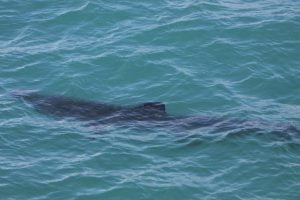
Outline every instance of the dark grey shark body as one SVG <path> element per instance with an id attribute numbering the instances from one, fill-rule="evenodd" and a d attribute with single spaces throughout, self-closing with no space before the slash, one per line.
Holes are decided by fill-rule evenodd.
<path id="1" fill-rule="evenodd" d="M 124 106 L 88 101 L 61 96 L 50 96 L 37 93 L 19 92 L 14 92 L 13 96 L 19 97 L 30 103 L 40 112 L 60 117 L 68 117 L 91 122 L 91 124 L 112 123 L 132 123 L 136 124 L 139 122 L 146 124 L 150 124 L 166 126 L 172 126 L 190 128 L 196 128 L 208 126 L 219 123 L 224 119 L 220 118 L 200 117 L 186 116 L 173 116 L 168 114 L 164 104 L 160 102 L 149 102 L 140 104 L 133 106 Z"/>
<path id="2" fill-rule="evenodd" d="M 177 116 L 169 115 L 166 111 L 165 105 L 160 102 L 149 102 L 140 104 L 133 106 L 122 106 L 83 100 L 60 96 L 51 96 L 30 92 L 16 92 L 11 95 L 22 99 L 31 104 L 40 112 L 58 117 L 69 118 L 85 121 L 87 126 L 95 126 L 111 124 L 115 124 L 123 126 L 146 127 L 144 128 L 166 127 L 176 131 L 181 131 L 209 127 L 209 132 L 212 133 L 226 132 L 230 134 L 241 133 L 237 135 L 245 135 L 242 133 L 255 133 L 260 134 L 261 132 L 274 133 L 284 139 L 291 139 L 289 133 L 294 134 L 292 133 L 300 134 L 300 127 L 293 125 L 280 123 L 275 126 L 266 121 L 248 120 L 232 117 L 218 117 L 196 116 Z"/>

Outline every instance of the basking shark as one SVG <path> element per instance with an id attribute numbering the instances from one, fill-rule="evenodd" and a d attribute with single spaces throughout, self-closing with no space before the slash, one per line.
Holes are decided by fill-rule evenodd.
<path id="1" fill-rule="evenodd" d="M 263 130 L 284 132 L 295 132 L 300 133 L 300 128 L 297 126 L 285 124 L 270 124 L 270 122 L 266 122 L 254 120 L 247 120 L 234 117 L 219 117 L 197 116 L 179 116 L 168 114 L 166 111 L 166 106 L 161 102 L 148 102 L 135 105 L 127 105 L 123 106 L 79 99 L 62 96 L 57 96 L 45 95 L 35 92 L 13 92 L 12 95 L 16 97 L 21 98 L 26 102 L 32 104 L 34 108 L 43 113 L 58 117 L 75 119 L 87 122 L 87 125 L 95 126 L 105 124 L 115 124 L 141 126 L 152 127 L 161 127 L 182 128 L 190 130 L 205 127 L 211 127 L 216 131 L 226 131 L 234 129 L 243 131 L 246 130 L 253 130 L 251 131 Z"/>
<path id="2" fill-rule="evenodd" d="M 45 95 L 35 92 L 13 92 L 12 95 L 16 97 L 21 98 L 26 102 L 32 104 L 35 109 L 42 113 L 49 114 L 53 116 L 67 118 L 74 118 L 78 120 L 85 121 L 92 125 L 114 123 L 147 125 L 163 126 L 182 127 L 190 129 L 209 126 L 220 123 L 225 120 L 220 117 L 215 118 L 203 116 L 175 116 L 167 113 L 165 104 L 161 102 L 148 102 L 135 105 L 127 105 L 123 106 L 85 100 L 61 96 L 55 96 Z"/>

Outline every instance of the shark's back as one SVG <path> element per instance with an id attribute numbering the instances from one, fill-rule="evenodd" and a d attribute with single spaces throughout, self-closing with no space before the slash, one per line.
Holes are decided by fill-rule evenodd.
<path id="1" fill-rule="evenodd" d="M 60 117 L 72 117 L 77 118 L 81 120 L 100 120 L 104 119 L 125 120 L 148 120 L 154 118 L 158 119 L 166 115 L 165 110 L 165 105 L 160 102 L 149 102 L 140 104 L 133 106 L 122 106 L 103 103 L 83 100 L 81 99 L 72 98 L 61 96 L 52 96 L 44 95 L 37 93 L 19 93 L 13 95 L 19 97 L 20 97 L 34 106 L 38 111 Z"/>

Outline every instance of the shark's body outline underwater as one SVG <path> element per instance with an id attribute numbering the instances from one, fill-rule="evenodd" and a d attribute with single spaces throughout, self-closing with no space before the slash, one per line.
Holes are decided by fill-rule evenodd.
<path id="1" fill-rule="evenodd" d="M 18 91 L 10 93 L 15 97 L 21 98 L 35 107 L 39 111 L 43 113 L 65 118 L 74 118 L 83 121 L 87 121 L 89 125 L 97 125 L 113 123 L 116 124 L 121 123 L 121 124 L 149 126 L 157 126 L 190 129 L 194 129 L 212 126 L 217 131 L 223 131 L 235 129 L 265 129 L 265 122 L 241 119 L 237 117 L 222 117 L 194 116 L 181 116 L 171 115 L 167 113 L 165 104 L 158 102 L 148 102 L 135 105 L 127 106 L 116 105 L 85 100 L 62 96 L 58 96 L 44 95 L 37 92 Z M 280 131 L 290 131 L 300 133 L 300 128 L 297 126 L 285 124 L 279 124 L 271 127 Z"/>

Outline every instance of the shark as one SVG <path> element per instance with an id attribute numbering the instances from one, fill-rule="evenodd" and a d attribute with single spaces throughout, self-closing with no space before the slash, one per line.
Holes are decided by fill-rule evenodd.
<path id="1" fill-rule="evenodd" d="M 86 125 L 93 126 L 112 124 L 149 127 L 170 127 L 175 130 L 191 130 L 206 127 L 212 128 L 215 132 L 236 130 L 243 132 L 245 131 L 258 132 L 267 130 L 267 132 L 279 132 L 285 134 L 287 132 L 293 132 L 300 133 L 300 127 L 289 124 L 276 124 L 269 122 L 258 120 L 252 120 L 242 119 L 238 117 L 210 116 L 196 116 L 174 115 L 167 112 L 165 104 L 157 101 L 151 102 L 140 103 L 133 105 L 119 105 L 102 102 L 85 100 L 84 99 L 55 95 L 46 95 L 38 92 L 18 91 L 11 94 L 15 97 L 20 98 L 29 103 L 37 110 L 42 113 L 61 118 L 74 119 L 86 122 Z"/>

